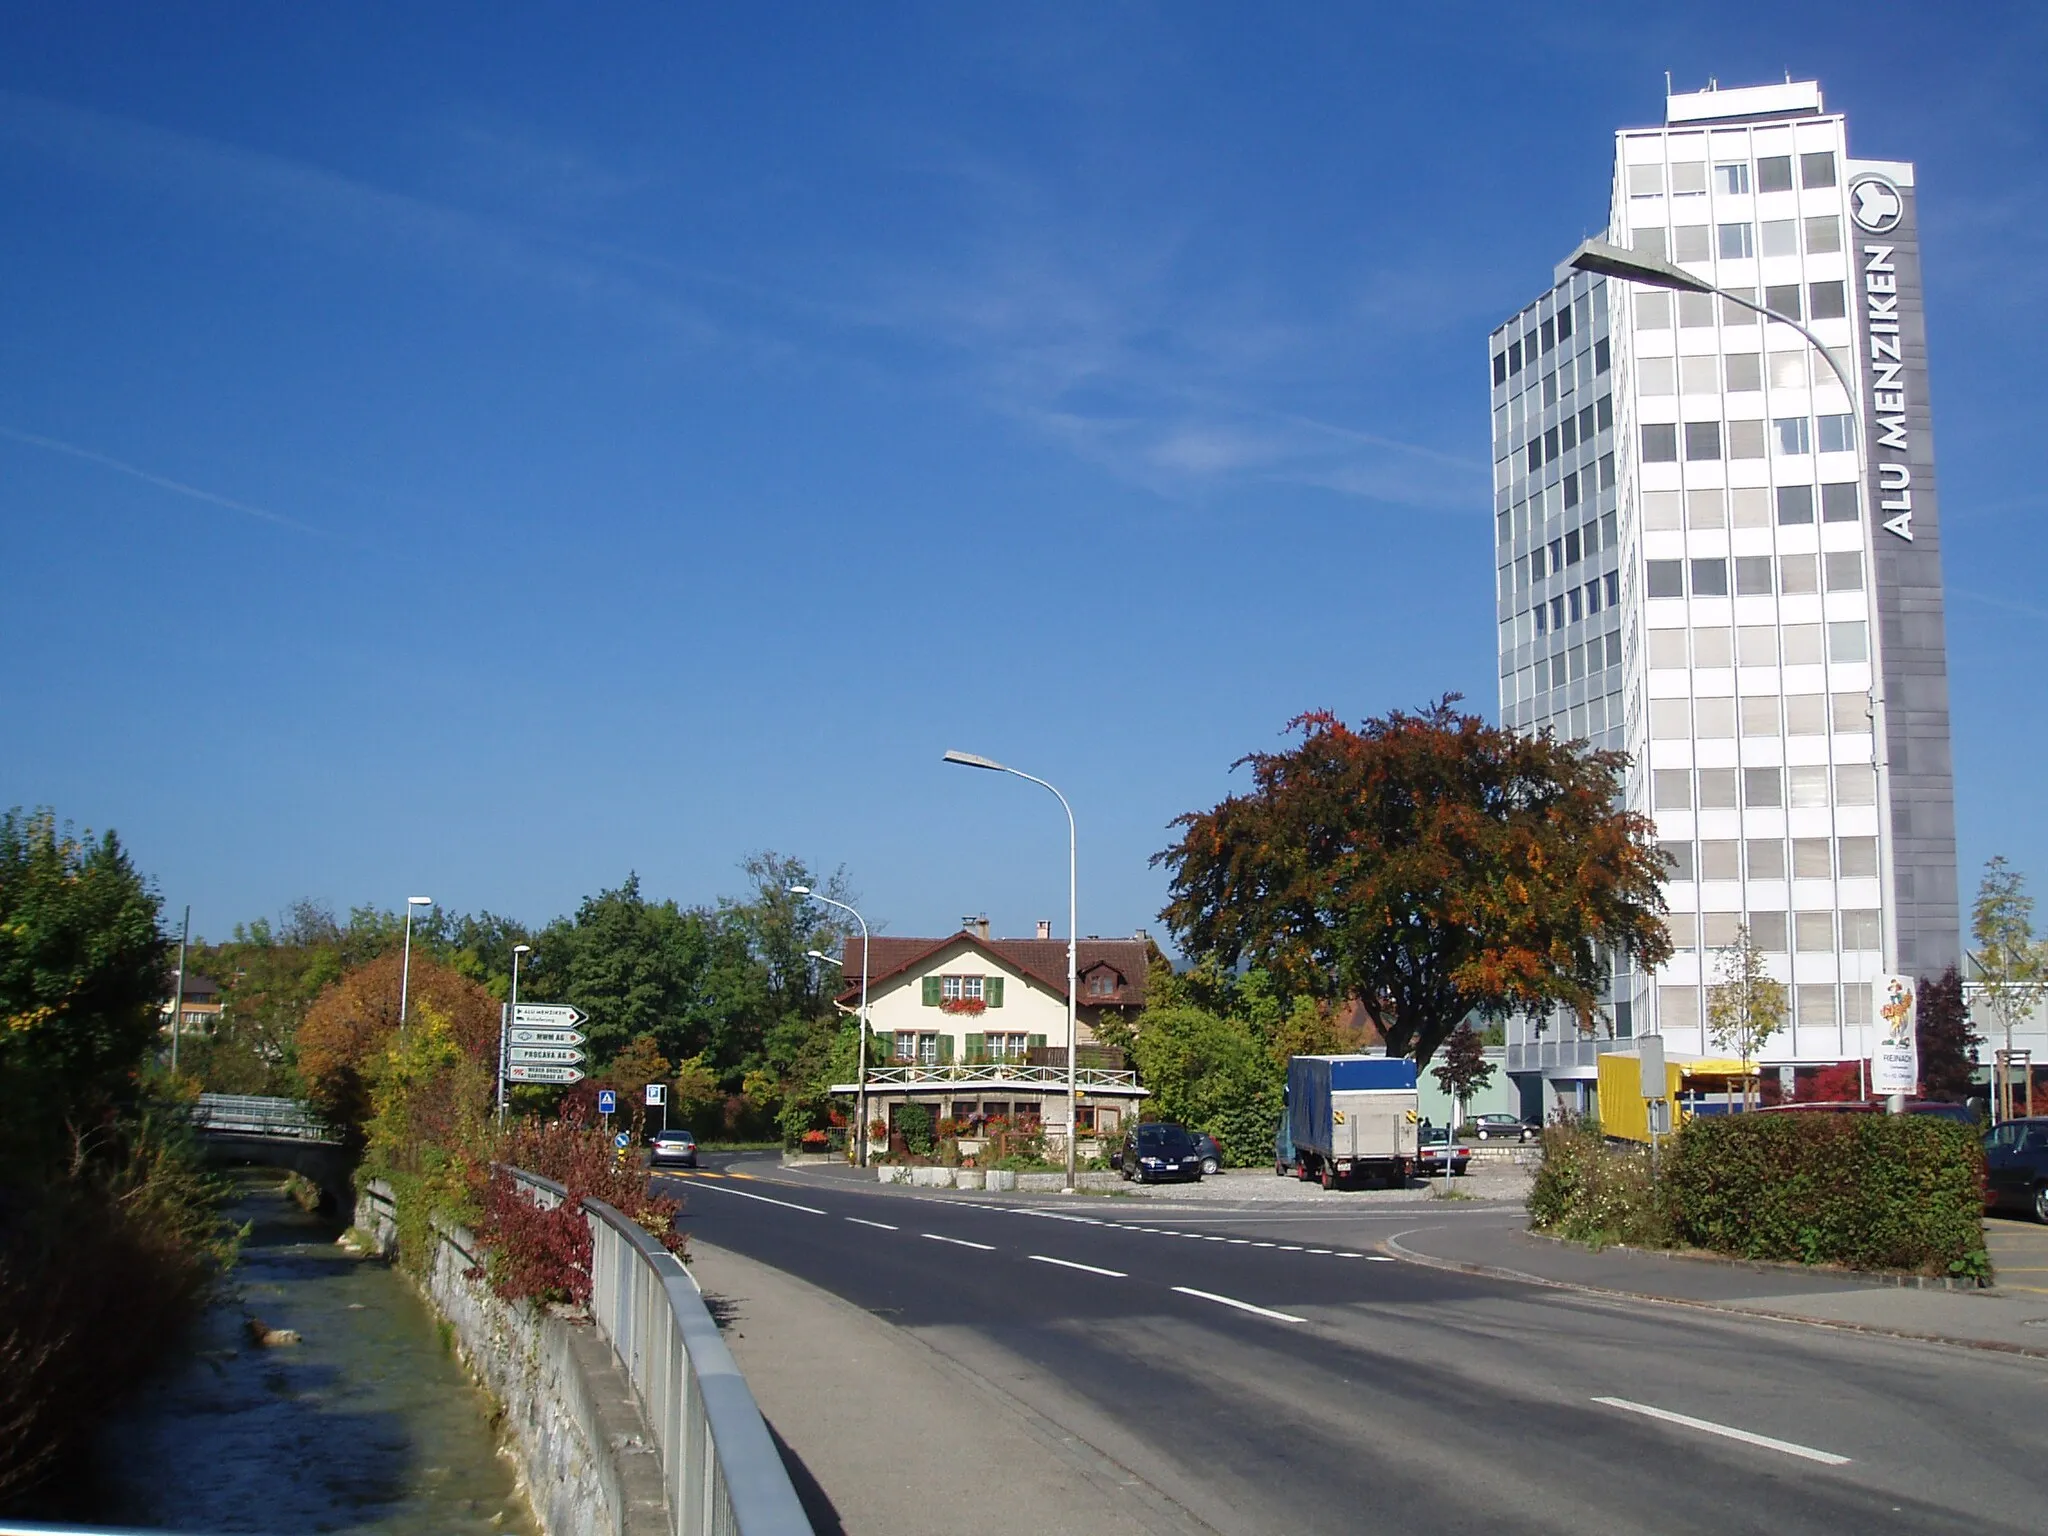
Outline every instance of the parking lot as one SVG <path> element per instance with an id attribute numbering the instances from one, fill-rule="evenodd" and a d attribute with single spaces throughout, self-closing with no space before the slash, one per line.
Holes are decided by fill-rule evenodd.
<path id="1" fill-rule="evenodd" d="M 2002 1289 L 2048 1295 L 2048 1228 L 2022 1215 L 1999 1213 L 1985 1217 L 1984 1229 L 1998 1287 Z"/>

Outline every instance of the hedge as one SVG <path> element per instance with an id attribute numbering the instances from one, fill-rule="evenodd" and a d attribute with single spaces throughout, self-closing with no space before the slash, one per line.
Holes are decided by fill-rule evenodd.
<path id="1" fill-rule="evenodd" d="M 1667 1146 L 1660 1175 L 1675 1237 L 1680 1243 L 1754 1259 L 1971 1276 L 1989 1273 L 1982 1231 L 1983 1157 L 1979 1137 L 1970 1127 L 1936 1117 L 1806 1113 L 1742 1115 L 1693 1121 Z"/>

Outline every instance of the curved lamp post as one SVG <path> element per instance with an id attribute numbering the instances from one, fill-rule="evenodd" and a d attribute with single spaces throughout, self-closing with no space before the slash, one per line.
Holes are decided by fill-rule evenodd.
<path id="1" fill-rule="evenodd" d="M 404 944 L 401 979 L 401 999 L 399 1021 L 399 1032 L 402 1037 L 406 1030 L 409 993 L 410 942 L 415 908 L 433 906 L 433 898 L 426 896 L 412 896 L 407 899 Z"/>
<path id="2" fill-rule="evenodd" d="M 1045 780 L 981 756 L 948 749 L 943 756 L 944 762 L 1013 775 L 1038 785 L 1053 794 L 1065 811 L 1069 828 L 1069 932 L 1067 944 L 1067 978 L 1068 1070 L 1067 1079 L 1066 1194 L 1076 1191 L 1078 1125 L 1077 1059 L 1078 1055 L 1076 956 L 1077 924 L 1076 830 L 1071 805 L 1056 787 Z"/>
<path id="3" fill-rule="evenodd" d="M 818 894 L 807 886 L 793 885 L 788 888 L 788 893 L 839 909 L 853 916 L 860 928 L 863 943 L 860 1006 L 860 1037 L 858 1051 L 857 1093 L 856 1166 L 868 1166 L 868 1141 L 866 1079 L 869 1024 L 868 1010 L 869 942 L 868 928 L 861 914 L 849 904 Z M 815 958 L 832 959 L 817 951 L 808 951 Z M 843 967 L 844 961 L 833 961 Z"/>
<path id="4" fill-rule="evenodd" d="M 1858 461 L 1862 464 L 1868 440 L 1863 402 L 1846 369 L 1819 337 L 1801 321 L 1771 310 L 1671 263 L 1598 239 L 1582 241 L 1562 267 L 1662 289 L 1716 296 L 1796 331 L 1826 362 L 1846 393 L 1855 425 Z M 1869 471 L 1865 462 L 1858 483 L 1858 519 L 1862 540 L 1862 559 L 1869 612 L 1870 693 L 1875 773 L 1877 782 L 1880 897 L 1880 972 L 1890 974 L 1897 950 L 1897 920 L 1891 848 L 1892 841 L 1888 733 L 1877 608 L 1874 532 L 1862 510 Z M 1889 1106 L 1893 1113 L 1902 1112 L 1904 1095 L 1894 1094 Z"/>
<path id="5" fill-rule="evenodd" d="M 509 1029 L 517 1021 L 519 976 L 522 957 L 531 953 L 531 946 L 524 943 L 514 945 L 511 977 L 510 1002 L 501 1031 L 499 1060 L 497 1112 L 499 1122 L 503 1124 L 507 1109 L 507 1077 Z"/>

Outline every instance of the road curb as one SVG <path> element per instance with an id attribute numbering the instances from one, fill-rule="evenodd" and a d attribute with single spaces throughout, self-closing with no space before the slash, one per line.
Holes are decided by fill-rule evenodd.
<path id="1" fill-rule="evenodd" d="M 1780 1322 L 1914 1342 L 1930 1343 L 2037 1360 L 2048 1360 L 2048 1345 L 2028 1346 L 1814 1317 L 1796 1313 L 1733 1306 L 1707 1301 L 1558 1280 L 1508 1268 L 1438 1258 L 1406 1247 L 1395 1237 L 1383 1239 L 1378 1246 L 1392 1258 L 1425 1267 L 1611 1299 L 1637 1301 L 1715 1313 L 1722 1316 Z"/>

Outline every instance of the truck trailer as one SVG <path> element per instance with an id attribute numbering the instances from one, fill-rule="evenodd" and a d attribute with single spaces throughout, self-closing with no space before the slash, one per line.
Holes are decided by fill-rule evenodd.
<path id="1" fill-rule="evenodd" d="M 1275 1145 L 1276 1171 L 1292 1171 L 1299 1180 L 1319 1180 L 1325 1189 L 1370 1179 L 1401 1188 L 1417 1160 L 1420 1115 L 1415 1062 L 1410 1059 L 1360 1055 L 1294 1056 L 1289 1062 L 1287 1098 Z"/>

